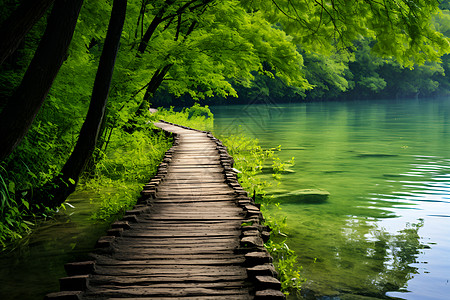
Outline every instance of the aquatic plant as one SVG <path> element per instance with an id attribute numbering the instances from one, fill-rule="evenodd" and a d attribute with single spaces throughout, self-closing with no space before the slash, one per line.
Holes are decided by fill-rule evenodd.
<path id="1" fill-rule="evenodd" d="M 295 252 L 287 246 L 286 223 L 286 217 L 272 215 L 270 208 L 273 207 L 279 208 L 279 204 L 274 201 L 273 197 L 267 194 L 267 188 L 273 185 L 277 185 L 281 179 L 281 173 L 294 164 L 294 158 L 288 161 L 283 161 L 277 156 L 276 152 L 281 151 L 281 146 L 269 149 L 263 149 L 259 144 L 257 139 L 253 139 L 241 134 L 236 135 L 220 136 L 221 141 L 226 145 L 229 153 L 234 159 L 235 163 L 234 167 L 241 172 L 238 176 L 241 186 L 261 204 L 261 210 L 265 219 L 265 225 L 269 226 L 271 230 L 271 235 L 270 240 L 264 245 L 274 259 L 274 264 L 279 274 L 279 278 L 282 286 L 282 290 L 286 295 L 293 294 L 299 295 L 301 289 L 301 285 L 306 281 L 301 274 L 302 267 L 298 264 L 298 258 Z M 266 165 L 271 165 L 272 175 L 272 180 L 268 181 L 257 175 L 262 173 L 262 171 Z"/>

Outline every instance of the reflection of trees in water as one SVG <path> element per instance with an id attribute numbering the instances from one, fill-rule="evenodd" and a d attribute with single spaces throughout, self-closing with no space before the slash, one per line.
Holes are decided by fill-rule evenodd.
<path id="1" fill-rule="evenodd" d="M 420 249 L 427 247 L 420 243 L 420 237 L 417 231 L 423 226 L 424 222 L 421 218 L 420 222 L 411 224 L 407 223 L 406 228 L 400 231 L 395 235 L 390 234 L 383 230 L 380 230 L 375 236 L 378 240 L 376 243 L 376 247 L 380 249 L 379 251 L 384 251 L 384 259 L 383 268 L 379 273 L 379 278 L 376 284 L 380 290 L 384 293 L 401 289 L 406 287 L 407 281 L 411 279 L 413 275 L 418 273 L 418 269 L 410 265 L 417 263 L 417 259 Z"/>
<path id="2" fill-rule="evenodd" d="M 357 284 L 359 287 L 352 286 L 352 290 L 359 294 L 368 296 L 385 298 L 385 293 L 389 291 L 398 291 L 404 289 L 413 275 L 418 273 L 418 268 L 411 265 L 417 262 L 417 258 L 421 248 L 429 247 L 420 243 L 419 229 L 423 226 L 424 222 L 421 220 L 417 223 L 408 223 L 404 229 L 395 233 L 389 233 L 384 229 L 376 228 L 369 231 L 372 237 L 369 241 L 367 236 L 363 237 L 360 232 L 356 237 L 354 233 L 344 233 L 344 238 L 347 239 L 337 255 L 343 254 L 360 256 L 362 268 L 356 266 L 351 270 L 357 273 L 354 278 L 359 278 L 359 282 L 350 283 L 350 285 Z M 346 266 L 341 259 L 339 263 L 341 268 Z"/>

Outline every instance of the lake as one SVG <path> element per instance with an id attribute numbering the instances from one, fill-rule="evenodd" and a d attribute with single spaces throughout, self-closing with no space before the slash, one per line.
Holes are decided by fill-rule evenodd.
<path id="1" fill-rule="evenodd" d="M 287 215 L 289 233 L 288 245 L 297 252 L 306 282 L 302 293 L 309 299 L 449 299 L 450 289 L 450 98 L 433 99 L 381 100 L 282 104 L 271 103 L 251 105 L 212 107 L 215 118 L 215 134 L 244 133 L 249 136 L 256 137 L 264 148 L 282 146 L 280 157 L 287 160 L 295 156 L 295 164 L 283 178 L 281 185 L 272 187 L 270 192 L 277 195 L 303 189 L 319 189 L 331 193 L 326 201 L 319 202 L 288 200 L 281 200 L 281 210 L 272 213 Z"/>

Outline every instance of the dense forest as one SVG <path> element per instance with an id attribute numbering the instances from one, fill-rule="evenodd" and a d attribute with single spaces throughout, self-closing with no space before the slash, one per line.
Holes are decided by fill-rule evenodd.
<path id="1" fill-rule="evenodd" d="M 115 0 L 106 1 L 88 0 L 0 0 L 0 7 L 0 234 L 0 242 L 4 245 L 30 231 L 36 220 L 53 212 L 79 184 L 84 184 L 90 180 L 101 182 L 103 187 L 124 185 L 125 194 L 131 189 L 127 184 L 139 185 L 151 174 L 169 143 L 168 138 L 148 125 L 150 106 L 181 105 L 194 102 L 215 103 L 233 103 L 233 98 L 251 101 L 268 98 L 279 101 L 347 97 L 387 97 L 413 95 L 424 96 L 448 92 L 449 86 L 445 76 L 448 69 L 449 42 L 450 14 L 448 1 L 423 0 L 419 1 L 244 1 L 187 0 L 183 1 Z M 134 151 L 126 157 L 122 153 L 127 150 Z"/>
<path id="2" fill-rule="evenodd" d="M 382 57 L 374 51 L 375 39 L 362 37 L 354 41 L 352 47 L 345 50 L 341 49 L 332 53 L 325 53 L 304 50 L 301 45 L 296 45 L 303 61 L 302 74 L 310 85 L 308 88 L 293 88 L 276 76 L 272 77 L 259 74 L 255 74 L 255 79 L 250 86 L 240 85 L 232 81 L 233 88 L 237 91 L 238 97 L 214 97 L 204 100 L 211 104 L 258 103 L 312 101 L 337 101 L 345 99 L 352 99 L 356 100 L 369 99 L 432 97 L 450 94 L 450 83 L 447 76 L 450 66 L 450 55 L 443 55 L 439 61 L 429 61 L 407 65 L 400 63 L 393 57 Z M 153 103 L 157 106 L 179 105 L 180 102 L 190 106 L 196 101 L 190 96 L 174 96 L 163 88 L 155 95 Z M 433 18 L 433 26 L 447 38 L 450 34 L 450 6 L 447 1 L 441 1 L 441 12 Z"/>

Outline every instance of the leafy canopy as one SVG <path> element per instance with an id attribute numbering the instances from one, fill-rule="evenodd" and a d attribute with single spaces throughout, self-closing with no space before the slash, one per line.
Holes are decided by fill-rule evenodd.
<path id="1" fill-rule="evenodd" d="M 411 67 L 415 64 L 422 64 L 428 60 L 438 61 L 442 55 L 449 52 L 449 40 L 441 33 L 437 31 L 432 19 L 440 15 L 439 2 L 435 0 L 385 0 L 381 1 L 371 0 L 333 0 L 329 1 L 317 0 L 312 1 L 302 0 L 242 0 L 243 5 L 253 11 L 261 11 L 270 22 L 278 24 L 306 50 L 321 53 L 330 53 L 331 49 L 346 49 L 353 48 L 353 42 L 365 36 L 377 40 L 372 50 L 383 57 L 390 58 L 394 57 L 401 65 Z"/>

